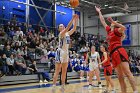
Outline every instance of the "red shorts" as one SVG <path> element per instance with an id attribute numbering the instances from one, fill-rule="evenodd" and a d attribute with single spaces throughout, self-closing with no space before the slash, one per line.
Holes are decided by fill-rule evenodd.
<path id="1" fill-rule="evenodd" d="M 125 49 L 124 48 L 120 48 L 118 49 L 114 52 L 113 52 L 111 56 L 112 60 L 112 63 L 114 68 L 118 66 L 121 62 L 128 62 L 129 58 L 127 53 Z"/>
<path id="2" fill-rule="evenodd" d="M 111 65 L 104 68 L 104 75 L 107 76 L 111 76 L 112 74 L 112 66 Z"/>

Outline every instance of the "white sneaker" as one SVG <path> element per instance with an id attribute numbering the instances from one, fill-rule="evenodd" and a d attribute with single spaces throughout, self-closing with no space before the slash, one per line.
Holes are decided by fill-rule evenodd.
<path id="1" fill-rule="evenodd" d="M 93 89 L 93 87 L 94 86 L 90 85 L 88 87 L 89 90 Z"/>
<path id="2" fill-rule="evenodd" d="M 116 93 L 116 90 L 112 90 L 111 93 Z"/>
<path id="3" fill-rule="evenodd" d="M 40 79 L 39 83 L 43 83 L 42 79 L 41 81 Z"/>
<path id="4" fill-rule="evenodd" d="M 103 85 L 99 84 L 99 88 L 102 88 L 102 86 Z"/>
<path id="5" fill-rule="evenodd" d="M 63 93 L 64 93 L 65 89 L 65 85 L 61 85 L 60 91 Z"/>
<path id="6" fill-rule="evenodd" d="M 109 93 L 109 91 L 105 89 L 103 92 L 104 93 Z"/>
<path id="7" fill-rule="evenodd" d="M 80 77 L 81 82 L 82 80 L 86 80 L 85 79 L 84 77 Z"/>
<path id="8" fill-rule="evenodd" d="M 44 83 L 48 83 L 48 81 L 46 80 L 44 80 Z"/>
<path id="9" fill-rule="evenodd" d="M 134 93 L 138 93 L 138 91 L 134 91 Z"/>
<path id="10" fill-rule="evenodd" d="M 52 93 L 55 93 L 56 91 L 56 85 L 53 85 L 52 88 Z"/>

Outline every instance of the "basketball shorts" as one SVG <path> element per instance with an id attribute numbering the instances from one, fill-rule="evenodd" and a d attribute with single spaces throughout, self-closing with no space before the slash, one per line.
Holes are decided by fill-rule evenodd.
<path id="1" fill-rule="evenodd" d="M 57 49 L 55 57 L 56 62 L 59 63 L 65 63 L 69 61 L 69 55 L 68 51 L 64 51 L 63 49 Z"/>
<path id="2" fill-rule="evenodd" d="M 93 71 L 98 68 L 98 63 L 91 62 L 90 64 L 89 62 L 89 71 Z"/>
<path id="3" fill-rule="evenodd" d="M 126 51 L 123 47 L 121 48 L 120 48 L 114 51 L 110 56 L 111 56 L 111 60 L 114 68 L 118 66 L 121 62 L 128 62 L 129 60 L 129 59 L 128 55 Z"/>

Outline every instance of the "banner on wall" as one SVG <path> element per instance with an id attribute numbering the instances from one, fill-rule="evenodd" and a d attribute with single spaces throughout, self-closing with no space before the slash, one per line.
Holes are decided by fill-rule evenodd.
<path id="1" fill-rule="evenodd" d="M 125 45 L 131 45 L 131 24 L 127 24 L 125 25 L 126 29 L 125 33 L 126 37 L 122 44 Z"/>

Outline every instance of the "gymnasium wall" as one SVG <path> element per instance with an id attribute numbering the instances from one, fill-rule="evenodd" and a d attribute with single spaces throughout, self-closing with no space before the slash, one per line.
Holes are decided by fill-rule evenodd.
<path id="1" fill-rule="evenodd" d="M 102 27 L 103 26 L 98 27 L 98 24 L 100 24 L 100 22 L 96 16 L 94 16 L 95 14 L 84 13 L 84 29 L 85 27 L 84 32 L 86 33 L 93 34 L 97 34 L 98 32 L 102 35 L 106 35 L 106 33 Z"/>
<path id="2" fill-rule="evenodd" d="M 58 28 L 59 24 L 64 24 L 65 28 L 67 26 L 69 22 L 72 18 L 73 14 L 75 14 L 79 15 L 80 18 L 80 12 L 79 11 L 75 11 L 69 8 L 63 6 L 57 5 L 56 6 L 56 11 L 59 11 L 67 13 L 65 14 L 56 13 L 56 25 Z M 79 21 L 77 26 L 80 26 L 80 19 Z M 58 30 L 57 33 L 58 35 Z M 72 28 L 72 27 L 71 26 L 71 28 Z"/>
<path id="3" fill-rule="evenodd" d="M 9 0 L 0 0 L 0 18 L 3 18 L 9 20 L 11 19 L 13 15 L 16 15 L 17 19 L 17 21 L 21 22 L 25 22 L 26 18 L 26 5 L 13 2 L 12 2 Z M 52 14 L 54 14 L 50 11 L 47 11 L 39 9 L 38 8 L 39 12 L 43 18 L 44 21 L 47 26 L 52 27 L 53 22 L 53 18 Z M 38 24 L 43 25 L 39 16 L 36 11 L 34 7 L 31 7 L 29 8 L 30 10 L 29 14 L 30 24 Z M 52 9 L 51 4 L 45 1 L 43 1 L 33 0 L 36 6 L 38 6 L 43 7 L 48 9 Z M 22 2 L 26 2 L 26 0 L 18 0 L 16 1 Z M 30 4 L 32 4 L 31 1 L 32 0 L 30 0 Z M 5 9 L 1 9 L 3 8 L 3 5 Z"/>
<path id="4" fill-rule="evenodd" d="M 72 9 L 68 8 L 58 5 L 56 5 L 56 11 L 59 11 L 67 13 L 65 14 L 56 13 L 56 26 L 58 26 L 60 24 L 64 24 L 64 26 L 67 26 L 72 17 L 73 12 Z"/>
<path id="5" fill-rule="evenodd" d="M 8 20 L 14 15 L 18 16 L 17 17 L 17 21 L 24 22 L 25 22 L 25 17 L 26 9 L 25 11 L 26 6 L 25 5 L 12 2 L 11 2 L 8 0 L 0 0 L 0 18 L 8 19 Z M 17 0 L 21 2 L 26 2 L 26 0 Z"/>
<path id="6" fill-rule="evenodd" d="M 46 26 L 52 27 L 53 25 L 53 12 L 52 11 L 48 11 L 40 9 L 38 9 L 38 10 L 40 14 L 42 18 L 43 16 L 44 23 L 45 21 Z M 30 14 L 29 12 L 30 16 L 29 14 L 30 21 L 30 24 L 38 24 L 43 25 L 43 24 L 40 17 L 39 16 L 35 8 L 33 7 L 28 8 L 30 9 Z M 39 6 L 45 8 L 50 9 L 54 8 L 51 6 L 53 5 L 45 1 L 43 1 L 33 0 L 36 6 Z M 30 0 L 30 4 L 34 4 L 31 2 Z"/>
<path id="7" fill-rule="evenodd" d="M 140 45 L 140 14 L 136 15 L 132 15 L 126 16 L 118 17 L 118 21 L 119 20 L 125 23 L 130 23 L 131 25 L 131 30 L 132 28 L 131 35 L 132 41 L 132 45 Z M 139 21 L 138 25 L 137 22 L 137 21 Z"/>
<path id="8" fill-rule="evenodd" d="M 131 45 L 140 45 L 140 13 L 137 17 L 137 15 L 130 15 L 118 17 L 118 21 L 119 20 L 125 24 L 126 25 L 132 24 L 131 25 L 130 38 L 132 39 L 131 41 Z M 94 14 L 92 14 L 84 13 L 84 28 L 85 26 L 84 32 L 86 33 L 93 34 L 97 34 L 98 32 L 102 35 L 106 36 L 106 34 L 105 30 L 99 21 L 99 25 L 100 24 L 98 28 L 97 24 L 98 26 L 98 18 L 95 16 L 90 16 Z M 137 19 L 139 22 L 138 26 L 137 24 Z"/>

